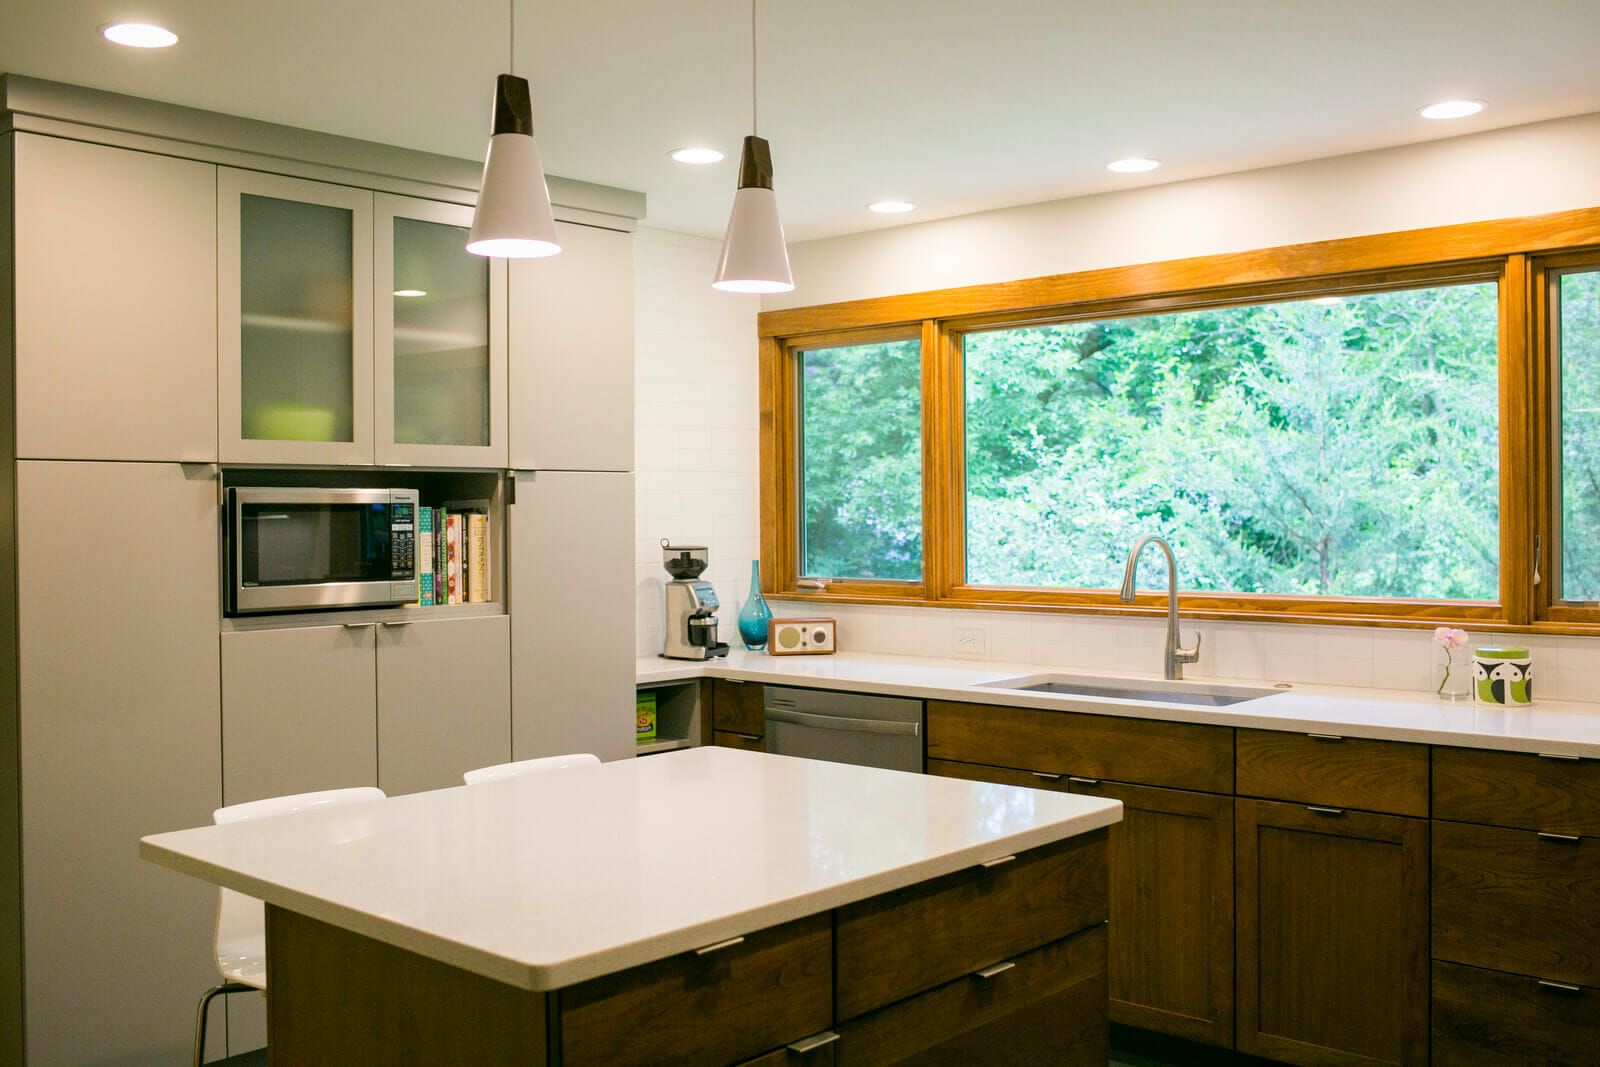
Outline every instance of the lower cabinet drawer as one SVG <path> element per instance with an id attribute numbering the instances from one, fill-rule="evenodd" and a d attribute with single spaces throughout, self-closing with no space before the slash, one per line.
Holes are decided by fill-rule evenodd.
<path id="1" fill-rule="evenodd" d="M 1563 839 L 1528 831 L 1437 821 L 1433 823 L 1432 866 L 1432 957 L 1442 960 L 1588 986 L 1600 986 L 1600 849 L 1600 838 Z"/>
<path id="2" fill-rule="evenodd" d="M 1237 794 L 1301 803 L 1423 817 L 1429 814 L 1429 749 L 1425 745 L 1334 736 L 1241 729 L 1236 731 Z"/>
<path id="3" fill-rule="evenodd" d="M 1102 923 L 1067 938 L 839 1025 L 834 1057 L 839 1067 L 873 1067 L 902 1063 L 964 1067 L 975 1064 L 1048 1064 L 1066 1067 L 1104 1067 L 1108 1058 L 1107 986 L 1107 929 Z"/>
<path id="4" fill-rule="evenodd" d="M 1103 829 L 1021 853 L 1008 862 L 968 869 L 838 909 L 835 914 L 836 1017 L 848 1019 L 1023 953 L 1105 920 L 1108 916 L 1107 831 Z"/>
<path id="5" fill-rule="evenodd" d="M 764 737 L 720 730 L 715 730 L 713 734 L 713 743 L 717 746 L 734 748 L 761 752 L 765 751 Z"/>
<path id="6" fill-rule="evenodd" d="M 832 1019 L 831 923 L 828 912 L 746 935 L 743 942 L 703 955 L 687 953 L 573 986 L 559 992 L 561 1058 L 566 1067 L 707 1063 L 734 1063 L 827 1029 Z"/>
<path id="7" fill-rule="evenodd" d="M 1432 972 L 1432 1050 L 1434 1063 L 1475 1067 L 1479 1065 L 1575 1067 L 1594 1064 L 1600 1057 L 1600 989 L 1554 985 L 1527 977 L 1435 961 Z"/>

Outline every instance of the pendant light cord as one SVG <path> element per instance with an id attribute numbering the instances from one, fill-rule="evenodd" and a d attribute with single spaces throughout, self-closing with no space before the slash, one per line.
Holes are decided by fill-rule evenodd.
<path id="1" fill-rule="evenodd" d="M 752 135 L 758 135 L 757 112 L 757 45 L 756 22 L 756 6 L 757 0 L 751 0 L 752 14 L 751 22 L 752 54 Z"/>

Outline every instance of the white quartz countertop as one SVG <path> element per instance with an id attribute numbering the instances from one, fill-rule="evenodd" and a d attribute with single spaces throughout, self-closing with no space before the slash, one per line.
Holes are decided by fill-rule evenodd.
<path id="1" fill-rule="evenodd" d="M 1438 700 L 1433 694 L 1295 683 L 1290 688 L 1275 690 L 1273 682 L 1187 675 L 1186 679 L 1226 686 L 1268 689 L 1272 695 L 1225 707 L 1199 707 L 1133 700 L 1018 691 L 985 685 L 997 680 L 1027 676 L 1085 676 L 1070 668 L 844 652 L 831 655 L 776 656 L 733 649 L 726 658 L 702 662 L 643 657 L 636 662 L 636 680 L 640 687 L 703 676 L 778 685 L 843 690 L 897 696 L 1295 732 L 1310 732 L 1443 745 L 1600 758 L 1600 704 L 1537 700 L 1530 706 L 1517 708 Z M 1149 681 L 1160 675 L 1098 670 L 1094 676 Z"/>
<path id="2" fill-rule="evenodd" d="M 362 805 L 156 834 L 140 840 L 141 855 L 152 862 L 521 988 L 546 991 L 748 933 L 1112 824 L 1122 817 L 1118 801 L 725 749 L 705 748 L 404 796 Z"/>

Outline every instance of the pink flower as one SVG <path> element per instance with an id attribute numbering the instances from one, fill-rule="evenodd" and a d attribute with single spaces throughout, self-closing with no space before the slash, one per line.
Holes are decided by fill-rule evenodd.
<path id="1" fill-rule="evenodd" d="M 1468 641 L 1467 632 L 1461 629 L 1441 626 L 1436 628 L 1433 633 L 1432 639 L 1434 643 L 1448 649 L 1457 649 L 1465 647 Z"/>

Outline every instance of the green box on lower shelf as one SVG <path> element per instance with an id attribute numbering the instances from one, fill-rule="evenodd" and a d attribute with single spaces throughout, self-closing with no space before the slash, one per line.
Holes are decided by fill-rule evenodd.
<path id="1" fill-rule="evenodd" d="M 657 736 L 657 696 L 655 692 L 647 690 L 637 694 L 636 742 L 641 744 L 654 741 Z"/>

